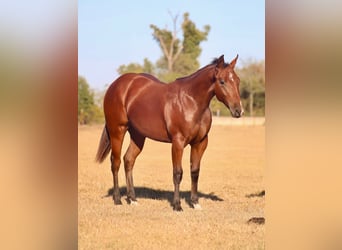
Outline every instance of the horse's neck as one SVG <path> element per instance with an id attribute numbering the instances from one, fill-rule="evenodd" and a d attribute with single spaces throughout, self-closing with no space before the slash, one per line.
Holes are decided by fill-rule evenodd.
<path id="1" fill-rule="evenodd" d="M 209 106 L 210 102 L 214 95 L 214 86 L 212 82 L 213 80 L 213 75 L 212 70 L 214 69 L 210 66 L 206 66 L 208 67 L 201 69 L 193 75 L 189 77 L 188 81 L 184 90 L 188 92 L 186 93 L 191 96 L 195 99 L 197 100 L 198 104 L 202 105 L 205 110 Z"/>

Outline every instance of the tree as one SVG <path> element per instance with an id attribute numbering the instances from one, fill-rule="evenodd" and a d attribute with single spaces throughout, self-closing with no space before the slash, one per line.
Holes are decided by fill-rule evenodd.
<path id="1" fill-rule="evenodd" d="M 241 95 L 246 98 L 247 98 L 247 102 L 248 112 L 250 116 L 254 116 L 255 112 L 254 108 L 262 109 L 262 113 L 264 114 L 264 109 L 265 87 L 265 65 L 263 60 L 259 62 L 248 62 L 238 73 L 240 77 L 241 81 Z"/>
<path id="2" fill-rule="evenodd" d="M 183 50 L 181 54 L 177 60 L 175 66 L 175 71 L 180 73 L 186 75 L 190 74 L 197 70 L 200 66 L 198 59 L 202 51 L 200 44 L 202 41 L 206 41 L 210 30 L 210 25 L 204 25 L 204 31 L 197 29 L 195 23 L 189 19 L 189 13 L 184 13 L 184 20 L 182 24 L 183 36 Z"/>
<path id="3" fill-rule="evenodd" d="M 210 30 L 210 26 L 208 25 L 204 26 L 204 31 L 197 29 L 195 23 L 189 19 L 189 13 L 184 13 L 182 26 L 183 36 L 183 40 L 177 39 L 177 33 L 180 31 L 177 28 L 177 22 L 178 16 L 173 17 L 170 13 L 173 23 L 173 31 L 169 31 L 166 29 L 161 29 L 154 25 L 149 26 L 153 29 L 153 36 L 162 50 L 163 56 L 158 60 L 157 64 L 158 68 L 166 70 L 161 77 L 167 78 L 170 75 L 182 76 L 190 74 L 199 68 L 199 63 L 198 58 L 201 53 L 200 43 L 206 40 Z"/>
<path id="4" fill-rule="evenodd" d="M 143 66 L 137 63 L 131 63 L 127 65 L 121 65 L 117 70 L 119 74 L 131 72 L 138 73 L 148 73 L 156 75 L 164 82 L 170 82 L 179 77 L 188 75 L 196 71 L 199 67 L 199 63 L 198 58 L 201 53 L 200 43 L 206 40 L 210 30 L 210 25 L 205 25 L 203 31 L 197 29 L 195 23 L 189 19 L 189 13 L 184 13 L 181 29 L 177 26 L 178 15 L 174 16 L 170 13 L 172 21 L 172 30 L 168 30 L 167 28 L 162 29 L 153 24 L 149 25 L 153 31 L 152 36 L 159 46 L 161 50 L 162 54 L 161 58 L 154 64 L 145 58 Z M 177 37 L 178 33 L 182 30 L 183 34 L 183 38 L 182 40 Z"/>
<path id="5" fill-rule="evenodd" d="M 119 74 L 130 73 L 146 73 L 153 74 L 154 72 L 154 67 L 152 62 L 151 62 L 146 58 L 144 58 L 144 63 L 145 64 L 141 65 L 137 63 L 131 63 L 127 65 L 121 65 L 117 70 L 117 71 Z"/>
<path id="6" fill-rule="evenodd" d="M 80 124 L 88 124 L 92 122 L 98 122 L 103 120 L 103 116 L 102 112 L 99 107 L 95 104 L 93 91 L 89 88 L 89 85 L 84 77 L 79 76 L 78 79 L 78 120 Z"/>
<path id="7" fill-rule="evenodd" d="M 174 71 L 173 70 L 173 66 L 176 60 L 179 56 L 182 51 L 183 47 L 183 46 L 180 41 L 177 37 L 178 30 L 177 29 L 177 22 L 178 16 L 177 14 L 174 18 L 170 13 L 173 23 L 173 31 L 170 31 L 166 29 L 161 29 L 156 26 L 157 25 L 151 24 L 150 27 L 153 31 L 153 37 L 157 42 L 161 49 L 163 54 L 163 58 L 167 63 L 167 69 L 169 73 Z"/>

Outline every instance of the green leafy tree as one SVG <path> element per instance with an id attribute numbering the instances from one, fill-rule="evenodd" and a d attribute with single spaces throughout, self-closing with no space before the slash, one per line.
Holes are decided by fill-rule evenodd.
<path id="1" fill-rule="evenodd" d="M 143 65 L 141 65 L 137 63 L 131 63 L 127 65 L 121 65 L 117 70 L 117 71 L 119 74 L 130 73 L 146 73 L 153 74 L 154 72 L 154 67 L 152 62 L 151 62 L 146 58 L 144 58 L 144 62 Z"/>
<path id="2" fill-rule="evenodd" d="M 155 68 L 152 62 L 151 62 L 146 58 L 144 58 L 143 71 L 144 73 L 153 74 L 155 69 Z"/>
<path id="3" fill-rule="evenodd" d="M 182 25 L 183 38 L 181 41 L 177 36 L 180 30 L 177 27 L 177 22 L 178 16 L 174 16 L 171 15 L 173 23 L 173 30 L 161 29 L 152 24 L 151 27 L 153 31 L 153 36 L 160 47 L 163 55 L 157 62 L 157 66 L 160 70 L 160 77 L 168 79 L 169 78 L 187 75 L 192 73 L 199 68 L 199 63 L 198 58 L 201 53 L 200 43 L 206 40 L 210 30 L 210 26 L 208 25 L 204 26 L 204 31 L 197 29 L 195 23 L 189 19 L 189 13 L 184 13 Z"/>
<path id="4" fill-rule="evenodd" d="M 177 37 L 178 30 L 177 29 L 177 22 L 178 16 L 173 17 L 172 15 L 171 15 L 173 23 L 173 29 L 174 30 L 170 31 L 166 29 L 161 29 L 156 26 L 157 25 L 151 24 L 150 27 L 153 31 L 153 37 L 157 42 L 162 51 L 163 55 L 162 59 L 159 63 L 158 61 L 158 66 L 162 68 L 166 68 L 168 72 L 173 72 L 173 67 L 175 62 L 181 53 L 183 48 L 183 46 L 180 41 Z"/>
<path id="5" fill-rule="evenodd" d="M 238 72 L 241 80 L 240 86 L 241 90 L 241 94 L 244 100 L 245 108 L 250 116 L 254 116 L 255 114 L 260 115 L 264 115 L 265 109 L 264 110 L 265 102 L 265 64 L 263 60 L 258 62 L 247 62 L 243 68 Z"/>
<path id="6" fill-rule="evenodd" d="M 161 58 L 155 63 L 155 65 L 145 58 L 143 66 L 137 63 L 131 63 L 127 65 L 121 65 L 117 70 L 119 74 L 131 72 L 138 73 L 143 73 L 141 72 L 157 75 L 162 81 L 167 82 L 173 81 L 175 78 L 191 74 L 199 68 L 199 63 L 198 59 L 201 53 L 200 43 L 206 40 L 210 30 L 210 26 L 206 25 L 202 31 L 197 28 L 194 22 L 189 19 L 189 13 L 184 13 L 183 17 L 183 21 L 180 27 L 177 26 L 178 15 L 174 16 L 170 13 L 172 20 L 173 27 L 171 31 L 166 28 L 162 29 L 153 24 L 149 25 L 153 31 L 152 36 L 157 43 L 161 50 L 162 54 Z M 183 37 L 181 39 L 176 36 L 182 31 Z"/>
<path id="7" fill-rule="evenodd" d="M 101 110 L 95 103 L 94 96 L 94 92 L 90 89 L 89 85 L 84 77 L 79 76 L 78 79 L 78 120 L 80 124 L 88 124 L 94 122 L 98 122 L 103 121 L 103 115 Z"/>
<path id="8" fill-rule="evenodd" d="M 179 73 L 183 75 L 187 75 L 192 73 L 197 70 L 200 66 L 198 59 L 202 51 L 200 44 L 201 42 L 206 41 L 210 30 L 210 25 L 205 25 L 203 31 L 197 29 L 195 23 L 189 19 L 189 13 L 185 13 L 183 17 L 184 19 L 182 24 L 183 36 L 183 40 L 182 44 L 183 50 L 179 57 L 176 61 L 174 70 Z"/>

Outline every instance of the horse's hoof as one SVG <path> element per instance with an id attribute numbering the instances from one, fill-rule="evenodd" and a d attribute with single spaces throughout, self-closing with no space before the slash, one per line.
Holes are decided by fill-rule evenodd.
<path id="1" fill-rule="evenodd" d="M 139 205 L 138 201 L 136 200 L 131 200 L 129 204 L 135 206 Z"/>
<path id="2" fill-rule="evenodd" d="M 122 205 L 122 204 L 121 200 L 114 200 L 114 204 L 117 205 Z"/>
<path id="3" fill-rule="evenodd" d="M 129 198 L 127 196 L 126 200 L 127 204 L 132 205 L 138 205 L 138 201 L 134 198 L 135 199 Z"/>
<path id="4" fill-rule="evenodd" d="M 197 204 L 193 204 L 193 208 L 196 210 L 202 210 L 202 208 L 200 204 L 196 203 Z"/>
<path id="5" fill-rule="evenodd" d="M 183 211 L 182 207 L 179 205 L 175 205 L 173 208 L 173 210 L 178 212 Z"/>

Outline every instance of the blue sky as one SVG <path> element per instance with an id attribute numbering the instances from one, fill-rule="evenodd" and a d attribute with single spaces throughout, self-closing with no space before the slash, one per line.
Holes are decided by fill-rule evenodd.
<path id="1" fill-rule="evenodd" d="M 239 53 L 238 67 L 244 61 L 251 59 L 259 60 L 265 58 L 265 2 L 258 0 L 243 1 L 219 0 L 214 1 L 194 0 L 183 1 L 177 0 L 154 1 L 150 0 L 140 1 L 135 0 L 125 1 L 103 0 L 99 1 L 87 0 L 78 0 L 78 54 L 79 74 L 85 77 L 92 88 L 102 90 L 119 76 L 115 70 L 121 65 L 133 62 L 142 63 L 145 57 L 154 62 L 162 55 L 160 48 L 153 39 L 150 24 L 154 24 L 161 28 L 167 27 L 172 30 L 172 21 L 168 11 L 174 15 L 179 14 L 178 23 L 181 24 L 183 12 L 189 12 L 191 20 L 195 23 L 197 28 L 203 30 L 204 25 L 209 24 L 211 28 L 207 41 L 201 42 L 202 53 L 199 59 L 201 67 L 207 65 L 213 58 L 224 54 L 226 61 L 229 61 Z"/>

